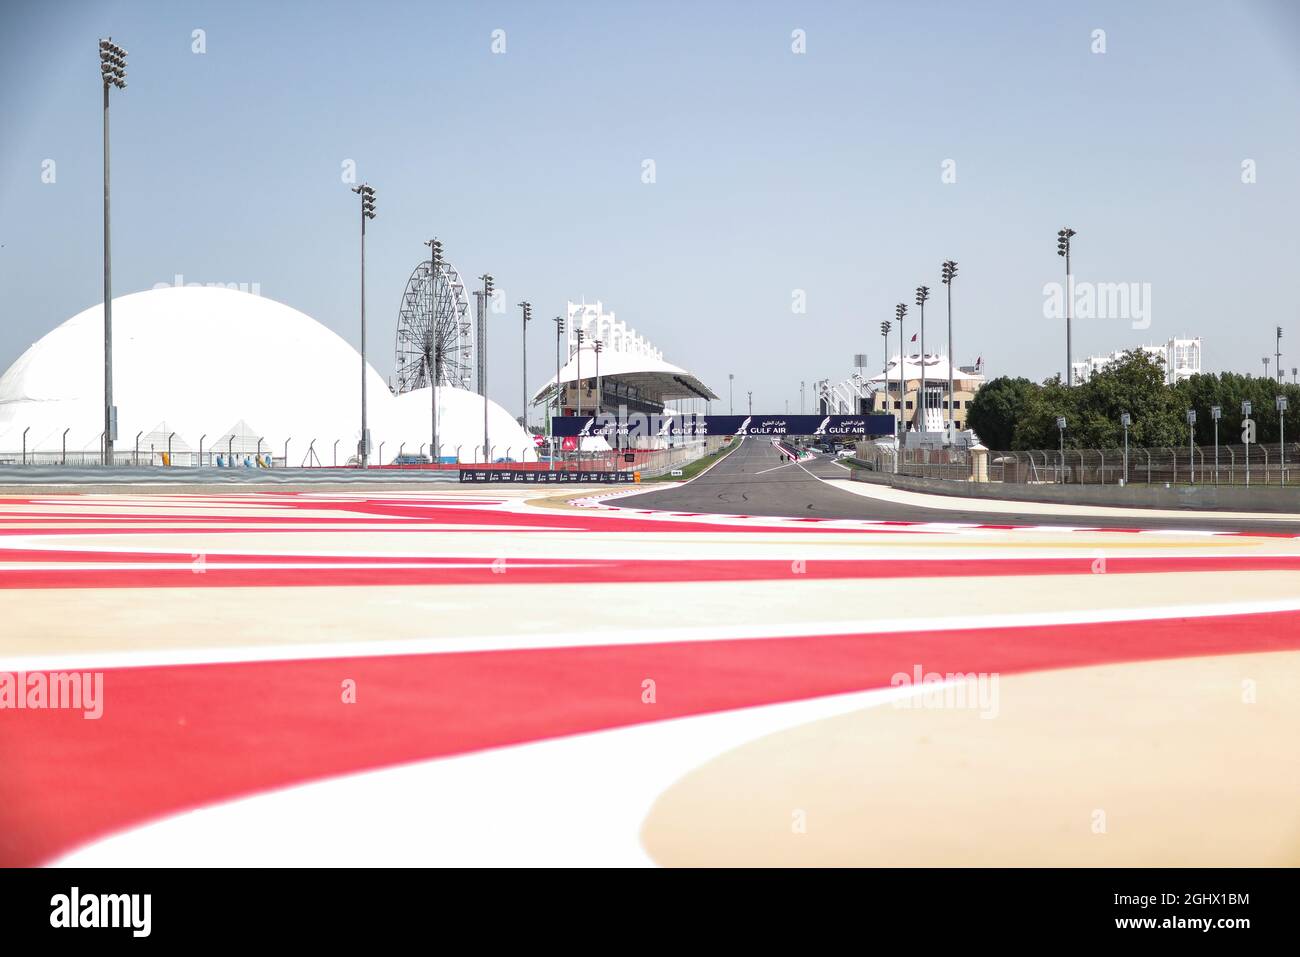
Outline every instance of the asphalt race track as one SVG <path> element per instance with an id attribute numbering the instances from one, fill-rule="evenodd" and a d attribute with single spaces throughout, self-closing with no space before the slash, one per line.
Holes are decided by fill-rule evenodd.
<path id="1" fill-rule="evenodd" d="M 1242 516 L 1232 513 L 1187 512 L 1186 516 L 1141 509 L 1108 508 L 1073 511 L 1057 504 L 1035 511 L 1018 502 L 1006 502 L 1004 507 L 982 501 L 980 511 L 962 509 L 958 500 L 929 495 L 937 504 L 931 507 L 856 494 L 826 483 L 847 480 L 850 471 L 830 457 L 819 455 L 815 460 L 803 463 L 786 463 L 766 439 L 750 439 L 692 482 L 623 499 L 626 504 L 640 508 L 702 513 L 912 522 L 934 522 L 985 525 L 1046 526 L 1167 529 L 1197 529 L 1213 531 L 1247 530 L 1300 533 L 1300 517 Z M 862 483 L 861 492 L 880 488 Z"/>

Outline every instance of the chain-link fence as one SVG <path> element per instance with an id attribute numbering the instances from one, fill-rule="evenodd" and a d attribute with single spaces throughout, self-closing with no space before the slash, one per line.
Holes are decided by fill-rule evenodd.
<path id="1" fill-rule="evenodd" d="M 1274 485 L 1300 485 L 1300 443 L 1235 445 L 1122 449 L 1066 449 L 1005 452 L 961 449 L 904 449 L 897 464 L 894 449 L 872 446 L 857 455 L 872 470 L 923 478 L 1027 484 Z"/>
<path id="2" fill-rule="evenodd" d="M 197 450 L 146 442 L 140 447 L 116 448 L 113 459 L 113 467 L 159 467 L 286 468 L 320 468 L 356 466 L 355 450 L 346 448 L 341 440 L 337 443 L 304 442 L 297 446 L 291 441 L 274 447 L 264 440 L 243 440 L 236 438 Z M 558 451 L 553 462 L 546 458 L 523 463 L 525 451 L 547 452 L 545 448 L 490 447 L 490 460 L 499 467 L 527 469 L 558 469 L 589 471 L 640 471 L 645 478 L 663 475 L 721 449 L 726 443 L 726 437 L 712 437 L 662 449 L 614 449 L 598 452 Z M 429 464 L 426 445 L 400 443 L 394 448 L 386 443 L 375 444 L 376 458 L 392 459 L 392 464 L 371 467 L 392 470 L 440 469 L 455 470 L 462 464 L 475 464 L 481 460 L 481 446 L 441 446 L 442 462 Z M 24 448 L 10 452 L 0 451 L 0 466 L 32 466 L 103 467 L 102 451 Z"/>
<path id="3" fill-rule="evenodd" d="M 914 477 L 969 481 L 973 475 L 972 461 L 969 450 L 958 448 L 903 449 L 901 461 L 896 461 L 897 451 L 884 445 L 860 444 L 856 459 L 871 471 L 900 474 Z"/>
<path id="4" fill-rule="evenodd" d="M 609 467 L 624 470 L 634 470 L 640 472 L 643 478 L 657 477 L 683 467 L 707 455 L 717 452 L 728 444 L 727 437 L 714 436 L 670 448 L 649 450 L 625 450 L 613 454 L 618 463 Z"/>
<path id="5" fill-rule="evenodd" d="M 1300 444 L 1253 444 L 1245 445 L 1139 448 L 1103 450 L 1087 449 L 1044 450 L 988 453 L 988 480 L 1010 483 L 1192 485 L 1299 485 L 1300 478 Z"/>

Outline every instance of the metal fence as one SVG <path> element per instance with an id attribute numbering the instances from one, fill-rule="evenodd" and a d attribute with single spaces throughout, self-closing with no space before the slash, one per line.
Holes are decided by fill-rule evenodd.
<path id="1" fill-rule="evenodd" d="M 599 452 L 577 451 L 558 452 L 553 461 L 547 458 L 535 462 L 498 464 L 493 467 L 504 470 L 525 471 L 563 470 L 568 471 L 636 471 L 646 478 L 663 475 L 717 451 L 727 444 L 725 437 L 711 437 L 703 440 L 694 440 L 678 446 L 660 449 L 614 449 Z M 454 464 L 446 464 L 439 466 L 417 465 L 385 465 L 384 470 L 456 469 L 461 466 Z"/>
<path id="2" fill-rule="evenodd" d="M 965 449 L 903 449 L 901 461 L 896 462 L 897 451 L 885 447 L 870 445 L 864 451 L 860 446 L 857 459 L 867 465 L 868 469 L 874 471 L 900 474 L 915 477 L 945 479 L 957 481 L 970 481 L 973 475 L 972 460 L 969 451 Z"/>
<path id="3" fill-rule="evenodd" d="M 232 442 L 221 442 L 215 447 L 204 447 L 201 453 L 187 448 L 132 447 L 115 449 L 113 468 L 170 467 L 181 469 L 196 467 L 265 468 L 303 468 L 307 469 L 356 466 L 355 454 L 345 454 L 341 444 L 304 443 L 296 449 L 291 442 L 274 448 L 267 442 L 242 442 L 237 438 Z M 645 478 L 662 475 L 721 449 L 726 443 L 725 437 L 712 437 L 662 449 L 617 449 L 601 452 L 558 452 L 553 463 L 545 457 L 539 461 L 520 462 L 526 449 L 491 446 L 489 460 L 504 467 L 604 471 L 640 471 Z M 0 453 L 0 466 L 50 466 L 74 468 L 103 467 L 103 454 L 98 450 L 24 449 Z M 481 446 L 441 446 L 441 455 L 458 459 L 454 462 L 371 465 L 376 470 L 455 470 L 462 464 L 481 464 Z M 397 455 L 413 452 L 423 455 L 429 445 L 397 444 Z M 375 445 L 377 455 L 383 455 L 388 442 Z M 545 448 L 533 450 L 545 454 Z"/>
<path id="4" fill-rule="evenodd" d="M 1127 453 L 1122 449 L 1065 449 L 1006 452 L 959 449 L 904 449 L 896 466 L 894 449 L 874 447 L 859 455 L 871 469 L 917 477 L 967 481 L 977 480 L 1013 484 L 1052 484 L 1247 485 L 1300 486 L 1300 443 L 1251 444 L 1247 446 L 1130 448 Z M 975 474 L 986 467 L 987 475 Z"/>
<path id="5" fill-rule="evenodd" d="M 270 444 L 242 443 L 237 440 L 197 451 L 189 448 L 169 450 L 165 447 L 118 447 L 114 452 L 112 467 L 204 467 L 225 466 L 229 467 L 322 468 L 353 466 L 357 464 L 355 448 L 332 443 Z M 100 450 L 29 449 L 0 451 L 0 465 L 22 465 L 103 467 L 105 458 Z M 382 457 L 390 459 L 401 455 L 425 456 L 429 443 L 375 443 L 372 465 Z M 442 458 L 456 458 L 468 464 L 482 464 L 481 445 L 447 445 L 440 448 Z M 528 451 L 544 452 L 532 445 L 509 447 L 492 445 L 489 451 L 490 461 L 516 462 Z"/>
<path id="6" fill-rule="evenodd" d="M 623 465 L 623 468 L 635 468 L 645 478 L 661 476 L 691 463 L 707 455 L 715 453 L 729 444 L 726 437 L 715 436 L 667 449 L 653 450 L 638 450 L 635 466 Z"/>
<path id="7" fill-rule="evenodd" d="M 1248 445 L 1222 445 L 1217 448 L 1195 447 L 1130 448 L 1126 455 L 1123 449 L 1103 450 L 1067 449 L 988 453 L 988 480 L 1012 483 L 1193 485 L 1300 485 L 1300 444 L 1253 444 Z"/>

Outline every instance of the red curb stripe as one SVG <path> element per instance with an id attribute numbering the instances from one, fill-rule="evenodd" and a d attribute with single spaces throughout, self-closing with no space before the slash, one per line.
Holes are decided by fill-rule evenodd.
<path id="1" fill-rule="evenodd" d="M 91 721 L 72 711 L 0 711 L 5 773 L 0 776 L 0 865 L 36 865 L 99 835 L 181 810 L 325 777 L 487 748 L 680 717 L 882 687 L 919 664 L 927 671 L 1010 673 L 1114 662 L 1300 649 L 1300 612 L 1172 620 L 730 641 L 112 669 L 105 673 L 103 718 Z M 656 680 L 658 704 L 641 704 L 641 681 Z M 342 680 L 356 680 L 357 704 L 340 704 Z"/>

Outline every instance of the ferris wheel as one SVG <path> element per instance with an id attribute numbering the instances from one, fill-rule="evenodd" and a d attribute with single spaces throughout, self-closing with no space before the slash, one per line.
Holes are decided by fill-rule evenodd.
<path id="1" fill-rule="evenodd" d="M 428 386 L 436 377 L 438 386 L 472 389 L 476 351 L 473 335 L 473 323 L 467 318 L 468 301 L 463 280 L 454 266 L 435 255 L 431 260 L 422 261 L 413 271 L 402 296 L 397 326 L 395 354 L 395 392 L 400 394 Z"/>

